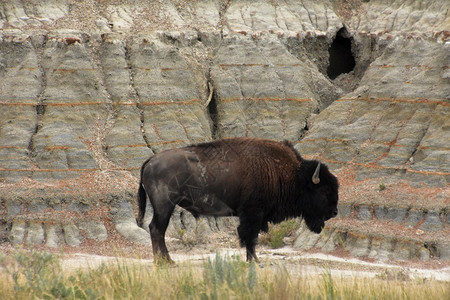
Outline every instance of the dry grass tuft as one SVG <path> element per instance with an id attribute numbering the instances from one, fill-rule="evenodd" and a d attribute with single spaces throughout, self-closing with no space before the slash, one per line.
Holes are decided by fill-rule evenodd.
<path id="1" fill-rule="evenodd" d="M 388 276 L 376 278 L 346 278 L 333 276 L 326 270 L 319 276 L 312 276 L 307 274 L 291 275 L 283 265 L 269 268 L 261 268 L 255 264 L 243 262 L 240 258 L 216 255 L 215 259 L 209 260 L 201 266 L 182 264 L 175 266 L 153 266 L 119 260 L 110 264 L 104 264 L 97 268 L 79 270 L 63 273 L 57 256 L 41 252 L 17 252 L 0 256 L 0 299 L 136 299 L 140 298 L 163 299 L 311 299 L 447 299 L 449 295 L 448 283 L 431 280 L 412 279 L 405 276 Z"/>

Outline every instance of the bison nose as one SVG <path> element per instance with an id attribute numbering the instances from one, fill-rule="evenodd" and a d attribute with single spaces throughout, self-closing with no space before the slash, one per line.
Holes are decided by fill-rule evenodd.
<path id="1" fill-rule="evenodd" d="M 336 208 L 333 210 L 332 217 L 336 217 L 338 213 L 338 209 Z"/>

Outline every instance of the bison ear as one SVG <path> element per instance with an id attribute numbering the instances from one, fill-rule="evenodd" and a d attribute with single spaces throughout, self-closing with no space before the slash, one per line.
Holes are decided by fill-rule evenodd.
<path id="1" fill-rule="evenodd" d="M 312 181 L 315 185 L 316 184 L 320 183 L 320 180 L 319 175 L 321 163 L 319 161 L 318 164 L 314 173 L 312 177 Z"/>

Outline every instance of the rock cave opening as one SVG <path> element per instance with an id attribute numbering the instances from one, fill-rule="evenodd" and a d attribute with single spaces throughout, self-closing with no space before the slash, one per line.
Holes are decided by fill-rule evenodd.
<path id="1" fill-rule="evenodd" d="M 337 33 L 333 42 L 329 48 L 329 64 L 327 70 L 327 74 L 329 78 L 333 80 L 343 73 L 349 73 L 354 69 L 356 64 L 354 56 L 352 50 L 352 39 L 349 33 L 345 27 L 342 27 Z"/>
<path id="2" fill-rule="evenodd" d="M 211 130 L 212 138 L 214 139 L 216 138 L 217 126 L 217 105 L 216 101 L 214 88 L 212 84 L 208 82 L 208 86 L 210 94 L 207 104 L 207 109 L 211 122 Z"/>

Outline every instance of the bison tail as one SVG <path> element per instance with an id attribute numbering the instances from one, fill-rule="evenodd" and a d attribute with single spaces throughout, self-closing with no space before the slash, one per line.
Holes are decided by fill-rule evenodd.
<path id="1" fill-rule="evenodd" d="M 146 206 L 146 193 L 144 188 L 142 184 L 142 182 L 141 181 L 139 185 L 138 196 L 138 208 L 139 208 L 137 220 L 137 225 L 142 228 L 143 226 L 143 219 L 145 214 Z"/>
<path id="2" fill-rule="evenodd" d="M 151 159 L 149 159 L 142 165 L 140 173 L 140 179 L 138 192 L 137 196 L 138 208 L 138 216 L 136 220 L 139 227 L 143 228 L 143 220 L 145 215 L 146 207 L 146 192 L 143 186 L 143 171 L 145 167 L 146 163 Z"/>

